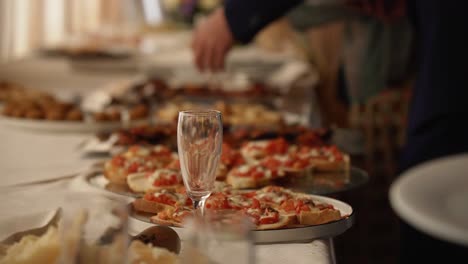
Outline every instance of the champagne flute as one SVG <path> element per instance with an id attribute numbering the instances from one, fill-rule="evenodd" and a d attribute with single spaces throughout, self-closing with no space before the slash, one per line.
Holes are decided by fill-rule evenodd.
<path id="1" fill-rule="evenodd" d="M 178 150 L 183 180 L 187 191 L 187 195 L 192 199 L 195 211 L 203 216 L 204 212 L 204 204 L 206 200 L 210 195 L 214 187 L 216 172 L 221 153 L 222 139 L 223 130 L 221 112 L 213 110 L 195 110 L 193 111 L 183 111 L 179 112 L 177 136 L 178 140 Z"/>

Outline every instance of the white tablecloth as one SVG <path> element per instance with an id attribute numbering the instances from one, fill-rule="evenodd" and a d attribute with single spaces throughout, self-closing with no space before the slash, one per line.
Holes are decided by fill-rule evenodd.
<path id="1" fill-rule="evenodd" d="M 88 135 L 62 134 L 49 134 L 18 130 L 0 125 L 0 188 L 15 184 L 35 182 L 66 177 L 78 172 L 85 170 L 95 161 L 83 157 L 77 147 Z M 0 71 L 0 79 L 7 77 L 9 80 L 18 81 L 28 85 L 34 85 L 50 91 L 57 91 L 63 88 L 81 91 L 89 91 L 96 87 L 116 78 L 129 78 L 128 74 L 118 74 L 98 75 L 73 73 L 62 60 L 34 60 L 29 63 L 25 61 L 7 67 L 1 66 Z M 260 245 L 256 246 L 256 251 L 258 263 L 330 263 L 329 247 L 325 240 L 317 240 L 311 243 Z M 67 184 L 71 181 L 65 179 L 55 182 L 30 185 L 20 197 L 9 195 L 8 191 L 0 189 L 0 205 L 1 219 L 18 212 L 18 208 L 28 208 L 40 211 L 40 202 L 33 197 L 41 197 L 46 204 L 54 199 L 54 192 L 64 191 L 73 191 L 73 187 Z M 14 225 L 2 226 L 6 221 L 0 221 L 0 236 L 4 236 L 29 227 L 30 223 L 26 226 L 18 222 Z"/>

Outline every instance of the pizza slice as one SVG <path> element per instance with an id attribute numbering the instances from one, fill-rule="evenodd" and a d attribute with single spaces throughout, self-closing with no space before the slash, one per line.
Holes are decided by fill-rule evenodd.
<path id="1" fill-rule="evenodd" d="M 193 217 L 194 213 L 192 209 L 189 207 L 181 206 L 177 206 L 177 207 L 158 212 L 157 215 L 151 217 L 150 220 L 152 222 L 161 225 L 169 226 L 182 227 L 184 222 L 187 218 Z"/>
<path id="2" fill-rule="evenodd" d="M 296 155 L 275 155 L 273 156 L 268 156 L 263 159 L 259 161 L 259 166 L 260 165 L 281 176 L 292 177 L 300 177 L 308 175 L 312 171 L 313 167 L 309 159 L 300 158 Z"/>
<path id="3" fill-rule="evenodd" d="M 286 140 L 282 138 L 267 140 L 251 141 L 247 142 L 241 147 L 240 151 L 245 160 L 250 163 L 257 161 L 271 155 L 282 155 L 287 154 L 290 146 Z"/>
<path id="4" fill-rule="evenodd" d="M 184 194 L 183 188 L 176 191 L 170 191 L 166 190 L 154 191 L 147 192 L 143 197 L 135 200 L 132 204 L 135 211 L 150 213 L 156 214 L 162 211 L 169 210 L 173 210 L 179 206 L 191 206 L 193 201 Z"/>
<path id="5" fill-rule="evenodd" d="M 267 185 L 274 179 L 281 176 L 276 173 L 264 167 L 257 165 L 251 164 L 248 164 L 233 168 L 228 174 L 226 178 L 226 182 L 231 185 L 235 189 L 244 189 L 261 187 Z"/>
<path id="6" fill-rule="evenodd" d="M 294 193 L 288 189 L 282 187 L 269 185 L 263 188 L 254 192 L 254 198 L 259 200 L 262 204 L 263 203 L 275 206 L 276 205 L 280 205 L 281 203 L 294 197 Z"/>
<path id="7" fill-rule="evenodd" d="M 256 231 L 257 230 L 280 229 L 288 226 L 295 220 L 294 216 L 282 214 L 277 210 L 269 206 L 262 206 L 258 201 L 253 203 L 253 205 L 249 208 L 241 209 L 240 213 L 246 216 L 252 223 L 255 227 Z"/>
<path id="8" fill-rule="evenodd" d="M 134 173 L 127 176 L 127 183 L 130 189 L 135 192 L 144 192 L 152 190 L 157 190 L 164 189 L 168 190 L 177 188 L 182 186 L 183 184 L 181 173 L 179 172 L 167 169 L 158 169 L 151 173 Z"/>
<path id="9" fill-rule="evenodd" d="M 317 225 L 326 223 L 334 221 L 341 219 L 341 215 L 339 210 L 335 209 L 332 205 L 328 204 L 319 204 L 315 202 L 309 197 L 301 197 L 297 198 L 293 198 L 282 202 L 278 209 L 281 212 L 286 215 L 296 215 L 296 222 L 301 225 Z"/>
<path id="10" fill-rule="evenodd" d="M 216 179 L 220 180 L 224 180 L 226 177 L 228 173 L 233 167 L 245 164 L 245 160 L 244 159 L 240 153 L 239 150 L 232 148 L 229 144 L 225 143 L 223 143 L 222 147 L 222 151 L 219 165 L 218 166 L 216 174 Z"/>
<path id="11" fill-rule="evenodd" d="M 157 169 L 165 167 L 175 159 L 177 158 L 177 154 L 171 152 L 169 148 L 161 145 L 157 145 L 151 148 L 142 146 L 131 146 L 126 152 L 116 155 L 104 163 L 104 174 L 109 181 L 118 184 L 126 184 L 128 175 L 134 173 L 145 173 L 152 172 Z"/>
<path id="12" fill-rule="evenodd" d="M 308 160 L 314 168 L 314 171 L 321 172 L 335 172 L 350 171 L 350 156 L 342 152 L 335 146 L 323 146 L 321 147 L 301 147 L 295 152 L 295 156 L 299 159 Z"/>

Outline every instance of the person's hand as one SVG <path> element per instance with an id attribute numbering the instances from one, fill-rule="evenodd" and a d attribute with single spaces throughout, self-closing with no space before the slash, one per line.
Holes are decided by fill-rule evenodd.
<path id="1" fill-rule="evenodd" d="M 193 34 L 192 45 L 193 52 L 195 57 L 194 60 L 197 67 L 200 71 L 218 71 L 224 69 L 225 57 L 232 46 L 234 41 L 233 37 L 226 20 L 224 9 L 220 8 L 215 11 L 195 29 Z"/>

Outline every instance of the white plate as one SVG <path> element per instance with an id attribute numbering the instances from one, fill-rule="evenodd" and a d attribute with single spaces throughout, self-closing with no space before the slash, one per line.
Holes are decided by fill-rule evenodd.
<path id="1" fill-rule="evenodd" d="M 6 117 L 0 117 L 0 124 L 11 127 L 26 130 L 30 130 L 46 132 L 57 132 L 74 133 L 72 132 L 81 133 L 94 133 L 106 131 L 113 131 L 117 129 L 122 128 L 123 123 L 119 122 L 92 122 L 62 121 L 58 121 L 36 120 L 16 118 Z M 146 119 L 144 120 L 139 120 L 130 122 L 130 126 L 142 125 L 148 122 Z"/>
<path id="2" fill-rule="evenodd" d="M 354 209 L 348 204 L 335 199 L 316 195 L 310 195 L 311 198 L 322 203 L 327 203 L 333 205 L 336 209 L 340 210 L 342 216 L 349 216 L 339 220 L 324 224 L 312 226 L 288 228 L 273 230 L 256 230 L 254 233 L 254 241 L 259 244 L 270 243 L 293 242 L 299 242 L 310 241 L 321 238 L 333 237 L 342 234 L 354 224 Z M 141 195 L 133 193 L 122 186 L 118 187 L 124 189 L 115 189 L 115 187 L 109 186 L 109 181 L 97 170 L 93 172 L 84 173 L 76 178 L 71 184 L 75 189 L 101 191 L 109 191 L 114 193 L 114 195 L 118 195 L 130 202 Z M 137 234 L 147 228 L 156 225 L 150 222 L 148 214 L 141 214 L 131 211 L 129 221 L 129 233 L 133 235 Z M 173 227 L 183 241 L 187 236 L 184 228 Z"/>
<path id="3" fill-rule="evenodd" d="M 428 162 L 414 168 L 405 173 L 391 186 L 390 193 L 390 199 L 392 207 L 401 218 L 419 230 L 443 240 L 449 241 L 461 245 L 468 246 L 468 154 L 462 155 L 452 156 Z"/>
<path id="4" fill-rule="evenodd" d="M 311 241 L 316 239 L 334 237 L 340 235 L 350 228 L 354 223 L 354 212 L 352 207 L 345 203 L 335 199 L 322 196 L 313 195 L 309 195 L 313 200 L 322 203 L 327 203 L 333 205 L 336 209 L 340 211 L 342 216 L 348 216 L 338 220 L 323 224 L 303 227 L 295 227 L 271 230 L 255 230 L 253 233 L 253 239 L 255 243 L 262 244 L 300 242 Z M 149 227 L 156 225 L 156 224 L 150 222 L 149 215 L 147 214 L 140 214 L 132 210 L 130 205 L 130 219 L 129 217 L 130 234 L 135 234 L 140 232 Z M 188 234 L 184 228 L 172 227 L 178 234 L 181 240 L 186 240 Z"/>

